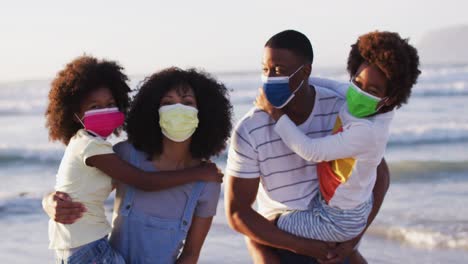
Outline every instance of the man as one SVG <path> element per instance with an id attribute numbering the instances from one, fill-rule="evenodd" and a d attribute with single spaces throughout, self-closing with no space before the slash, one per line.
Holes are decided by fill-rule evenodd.
<path id="1" fill-rule="evenodd" d="M 282 263 L 314 263 L 314 258 L 326 263 L 341 263 L 348 257 L 353 262 L 363 262 L 362 257 L 354 250 L 362 235 L 350 241 L 336 245 L 297 237 L 278 229 L 268 218 L 288 210 L 305 210 L 318 191 L 318 182 L 315 163 L 304 160 L 289 149 L 274 131 L 274 121 L 266 113 L 254 108 L 238 123 L 232 137 L 226 172 L 228 176 L 225 193 L 226 212 L 229 223 L 232 228 L 246 236 L 247 245 L 255 263 L 265 263 L 271 254 L 279 254 Z M 311 138 L 322 137 L 331 133 L 339 110 L 345 101 L 338 93 L 326 88 L 310 86 L 308 81 L 312 71 L 313 53 L 312 46 L 306 36 L 297 31 L 287 30 L 274 35 L 265 45 L 263 59 L 263 77 L 289 77 L 289 89 L 276 89 L 270 84 L 271 89 L 265 92 L 271 104 L 282 109 L 301 130 Z M 384 160 L 379 166 L 377 180 L 374 190 L 374 204 L 368 222 L 368 227 L 380 208 L 389 184 L 389 172 Z M 258 212 L 251 207 L 257 200 Z"/>

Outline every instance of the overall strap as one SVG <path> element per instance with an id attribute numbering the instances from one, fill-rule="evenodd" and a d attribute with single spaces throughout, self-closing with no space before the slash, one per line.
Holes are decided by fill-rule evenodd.
<path id="1" fill-rule="evenodd" d="M 125 197 L 121 206 L 120 214 L 124 216 L 128 216 L 133 206 L 133 203 L 135 191 L 134 187 L 129 185 L 125 185 L 126 187 Z M 140 162 L 137 156 L 136 150 L 135 150 L 133 146 L 131 147 L 130 156 L 130 163 L 134 166 L 138 168 L 140 168 Z"/>
<path id="2" fill-rule="evenodd" d="M 180 229 L 185 231 L 187 232 L 190 226 L 197 203 L 202 191 L 204 188 L 206 184 L 205 182 L 196 182 L 193 188 L 190 196 L 186 204 L 183 215 L 180 225 Z"/>

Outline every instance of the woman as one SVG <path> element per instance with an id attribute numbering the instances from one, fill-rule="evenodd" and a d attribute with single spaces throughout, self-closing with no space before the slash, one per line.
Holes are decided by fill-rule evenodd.
<path id="1" fill-rule="evenodd" d="M 170 68 L 154 74 L 146 79 L 134 99 L 128 117 L 126 128 L 129 140 L 118 144 L 113 148 L 121 158 L 146 171 L 160 171 L 183 170 L 198 166 L 212 156 L 220 153 L 224 148 L 231 129 L 232 107 L 228 99 L 226 87 L 205 73 L 191 69 L 186 71 L 176 68 Z M 110 240 L 113 247 L 121 253 L 127 263 L 196 263 L 205 238 L 211 225 L 212 218 L 215 214 L 220 190 L 220 184 L 195 182 L 156 192 L 145 192 L 118 182 L 114 214 L 113 228 Z M 44 203 L 46 210 L 54 219 L 70 219 L 80 211 L 79 204 L 73 202 L 68 211 L 60 210 L 46 198 Z M 60 199 L 65 194 L 59 194 L 55 199 Z"/>

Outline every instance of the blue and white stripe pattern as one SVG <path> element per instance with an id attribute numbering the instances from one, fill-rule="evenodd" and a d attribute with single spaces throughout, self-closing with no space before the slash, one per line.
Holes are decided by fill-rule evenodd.
<path id="1" fill-rule="evenodd" d="M 261 178 L 261 185 L 257 199 L 258 209 L 260 213 L 266 216 L 286 210 L 307 210 L 311 200 L 317 194 L 318 186 L 318 180 L 316 170 L 316 163 L 304 160 L 285 145 L 274 129 L 276 122 L 263 111 L 253 108 L 237 125 L 231 139 L 226 174 L 232 176 L 243 178 Z M 331 134 L 338 113 L 345 101 L 343 97 L 334 91 L 326 88 L 315 86 L 316 95 L 314 108 L 308 119 L 297 127 L 311 138 L 318 138 Z"/>
<path id="2" fill-rule="evenodd" d="M 343 242 L 354 238 L 360 234 L 366 226 L 368 217 L 372 208 L 373 201 L 372 197 L 366 202 L 353 209 L 342 209 L 330 207 L 322 198 L 321 195 L 317 195 L 311 203 L 310 210 L 300 211 L 291 211 L 280 216 L 277 223 L 278 227 L 283 230 L 294 235 L 305 238 L 331 242 Z"/>

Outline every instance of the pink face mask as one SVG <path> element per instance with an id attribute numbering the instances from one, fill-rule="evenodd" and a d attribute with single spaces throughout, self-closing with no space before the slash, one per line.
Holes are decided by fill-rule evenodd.
<path id="1" fill-rule="evenodd" d="M 80 121 L 86 130 L 98 135 L 103 138 L 107 138 L 117 128 L 121 126 L 124 122 L 124 114 L 117 109 L 119 108 L 105 108 L 102 109 L 86 111 L 84 115 L 83 120 Z"/>

